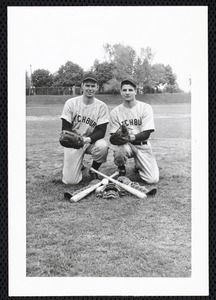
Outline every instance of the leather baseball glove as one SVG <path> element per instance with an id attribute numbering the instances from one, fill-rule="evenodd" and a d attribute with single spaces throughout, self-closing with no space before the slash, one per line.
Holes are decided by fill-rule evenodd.
<path id="1" fill-rule="evenodd" d="M 117 185 L 115 183 L 109 182 L 108 184 L 103 186 L 100 190 L 99 192 L 95 191 L 97 197 L 101 197 L 106 199 L 119 198 L 117 197 L 121 196 L 125 195 L 125 191 L 122 189 Z"/>
<path id="2" fill-rule="evenodd" d="M 130 136 L 127 126 L 124 124 L 122 124 L 116 132 L 111 135 L 110 139 L 110 143 L 114 145 L 121 145 L 125 144 L 130 141 Z"/>
<path id="3" fill-rule="evenodd" d="M 83 139 L 80 135 L 77 134 L 70 131 L 65 130 L 64 129 L 60 135 L 60 137 L 59 141 L 62 146 L 68 148 L 73 148 L 78 149 L 82 148 L 84 144 Z"/>
<path id="4" fill-rule="evenodd" d="M 132 182 L 130 179 L 125 176 L 119 176 L 117 180 L 120 182 L 130 186 L 146 194 L 147 196 L 150 195 L 154 196 L 157 192 L 157 188 L 148 189 L 144 186 L 141 185 L 137 182 Z"/>

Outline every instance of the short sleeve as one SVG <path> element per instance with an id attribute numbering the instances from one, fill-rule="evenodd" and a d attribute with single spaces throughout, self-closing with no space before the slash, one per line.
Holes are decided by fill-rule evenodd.
<path id="1" fill-rule="evenodd" d="M 65 104 L 63 108 L 62 115 L 59 117 L 62 119 L 64 119 L 69 122 L 72 123 L 72 119 L 73 115 L 72 106 L 70 102 L 69 103 L 69 99 Z"/>
<path id="2" fill-rule="evenodd" d="M 105 123 L 109 123 L 109 116 L 108 109 L 107 105 L 106 105 L 103 103 L 100 108 L 99 110 L 99 114 L 98 118 L 97 125 L 100 125 Z"/>
<path id="3" fill-rule="evenodd" d="M 112 110 L 110 114 L 110 132 L 111 134 L 117 131 L 118 130 L 120 125 L 119 126 L 120 122 L 119 121 L 115 110 Z"/>
<path id="4" fill-rule="evenodd" d="M 152 107 L 149 105 L 147 105 L 143 113 L 142 124 L 142 131 L 149 130 L 155 130 L 154 118 L 153 113 Z"/>

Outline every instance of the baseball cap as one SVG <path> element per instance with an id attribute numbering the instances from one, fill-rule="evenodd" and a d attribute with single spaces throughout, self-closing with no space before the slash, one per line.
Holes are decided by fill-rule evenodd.
<path id="1" fill-rule="evenodd" d="M 88 72 L 90 73 L 86 73 L 83 78 L 82 82 L 84 82 L 88 80 L 94 81 L 94 82 L 98 83 L 98 81 L 97 77 L 94 73 Z"/>
<path id="2" fill-rule="evenodd" d="M 123 85 L 126 84 L 130 84 L 135 87 L 133 88 L 136 88 L 137 84 L 136 83 L 133 79 L 129 78 L 125 78 L 121 83 L 121 89 Z"/>

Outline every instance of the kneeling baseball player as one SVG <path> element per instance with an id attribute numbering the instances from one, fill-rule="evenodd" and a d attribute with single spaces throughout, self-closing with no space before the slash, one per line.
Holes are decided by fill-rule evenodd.
<path id="1" fill-rule="evenodd" d="M 61 117 L 62 121 L 62 132 L 60 138 L 60 142 L 64 149 L 64 155 L 63 176 L 62 181 L 66 184 L 78 184 L 82 179 L 82 175 L 83 159 L 85 154 L 90 154 L 93 159 L 92 167 L 97 170 L 98 170 L 102 163 L 106 162 L 108 151 L 108 143 L 103 139 L 105 135 L 107 126 L 109 122 L 108 109 L 106 104 L 95 97 L 95 95 L 99 87 L 98 85 L 98 81 L 95 75 L 91 73 L 87 73 L 83 78 L 82 85 L 83 95 L 67 100 L 64 106 Z M 97 179 L 98 175 L 90 171 L 91 180 Z"/>
<path id="2" fill-rule="evenodd" d="M 129 78 L 122 81 L 121 84 L 121 94 L 123 101 L 123 103 L 112 110 L 110 114 L 110 143 L 114 145 L 114 162 L 118 167 L 120 177 L 121 176 L 125 176 L 126 172 L 125 164 L 128 158 L 134 157 L 135 164 L 135 168 L 139 173 L 142 180 L 150 184 L 157 183 L 159 179 L 159 171 L 155 157 L 153 153 L 149 140 L 150 134 L 155 130 L 152 107 L 150 105 L 143 102 L 137 101 L 135 97 L 136 93 L 136 84 L 134 80 Z"/>

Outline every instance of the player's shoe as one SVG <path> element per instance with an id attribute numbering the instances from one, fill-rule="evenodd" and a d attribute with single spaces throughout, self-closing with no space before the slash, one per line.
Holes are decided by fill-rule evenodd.
<path id="1" fill-rule="evenodd" d="M 81 171 L 84 171 L 86 168 L 87 167 L 83 164 L 81 168 Z"/>
<path id="2" fill-rule="evenodd" d="M 95 179 L 91 181 L 88 185 L 89 186 L 86 186 L 75 191 L 73 193 L 67 192 L 64 193 L 64 198 L 68 200 L 72 199 L 70 198 L 81 192 L 85 190 L 93 185 L 97 184 L 97 183 L 101 181 L 99 179 Z"/>
<path id="3" fill-rule="evenodd" d="M 120 176 L 125 176 L 126 174 L 126 169 L 124 165 L 122 166 L 118 166 L 119 177 Z"/>
<path id="4" fill-rule="evenodd" d="M 139 168 L 135 166 L 133 171 L 135 172 L 133 173 L 139 173 Z"/>
<path id="5" fill-rule="evenodd" d="M 91 180 L 99 179 L 98 174 L 95 173 L 90 170 L 89 169 L 89 174 L 91 178 Z"/>

